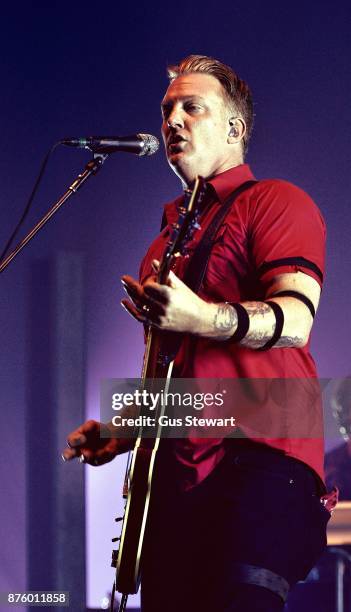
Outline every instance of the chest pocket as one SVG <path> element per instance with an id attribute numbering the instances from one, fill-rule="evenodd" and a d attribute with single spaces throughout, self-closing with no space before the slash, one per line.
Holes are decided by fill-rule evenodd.
<path id="1" fill-rule="evenodd" d="M 203 293 L 218 301 L 239 301 L 250 295 L 249 286 L 251 285 L 252 273 L 248 249 L 248 242 L 246 234 L 241 228 L 237 228 L 232 224 L 224 223 L 217 232 L 214 240 L 203 284 Z"/>

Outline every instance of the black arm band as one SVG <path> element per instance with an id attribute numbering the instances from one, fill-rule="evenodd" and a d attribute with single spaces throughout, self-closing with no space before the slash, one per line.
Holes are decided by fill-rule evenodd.
<path id="1" fill-rule="evenodd" d="M 235 330 L 234 334 L 226 341 L 233 342 L 239 342 L 245 337 L 247 333 L 249 328 L 250 322 L 249 316 L 245 308 L 239 303 L 227 303 L 232 306 L 236 311 L 238 319 L 236 332 Z"/>
<path id="2" fill-rule="evenodd" d="M 264 303 L 269 305 L 272 309 L 275 315 L 276 323 L 274 333 L 271 339 L 263 346 L 256 350 L 263 351 L 269 349 L 277 343 L 281 336 L 284 324 L 284 315 L 283 311 L 280 306 L 276 303 L 272 301 L 266 300 Z"/>
<path id="3" fill-rule="evenodd" d="M 299 300 L 305 304 L 309 310 L 313 318 L 314 318 L 316 313 L 315 310 L 314 306 L 311 300 L 303 294 L 299 292 L 291 290 L 285 290 L 287 291 L 282 291 L 274 294 L 269 297 L 276 297 L 280 296 L 293 297 Z"/>

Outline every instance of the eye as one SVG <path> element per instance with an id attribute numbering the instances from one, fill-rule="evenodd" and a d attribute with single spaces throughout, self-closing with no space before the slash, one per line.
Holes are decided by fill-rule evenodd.
<path id="1" fill-rule="evenodd" d="M 161 108 L 162 119 L 163 117 L 164 121 L 169 116 L 170 112 L 170 107 L 166 106 L 165 106 Z"/>
<path id="2" fill-rule="evenodd" d="M 202 108 L 199 104 L 193 103 L 188 103 L 185 108 L 187 112 L 197 112 L 202 110 Z"/>

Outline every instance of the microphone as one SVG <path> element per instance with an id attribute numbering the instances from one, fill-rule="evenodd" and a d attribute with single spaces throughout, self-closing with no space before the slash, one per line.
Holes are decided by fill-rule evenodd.
<path id="1" fill-rule="evenodd" d="M 136 154 L 140 156 L 155 154 L 159 147 L 159 140 L 154 136 L 150 134 L 136 134 L 129 136 L 100 136 L 78 137 L 66 138 L 60 141 L 61 144 L 74 147 L 90 149 L 94 152 L 105 153 L 107 154 L 119 151 Z"/>

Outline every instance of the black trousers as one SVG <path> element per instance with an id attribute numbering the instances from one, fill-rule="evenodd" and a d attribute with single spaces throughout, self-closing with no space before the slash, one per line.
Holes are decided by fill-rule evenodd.
<path id="1" fill-rule="evenodd" d="M 152 499 L 144 546 L 141 597 L 142 612 L 277 612 L 284 609 L 284 601 L 276 591 L 276 583 L 261 585 L 248 583 L 241 570 L 248 567 L 269 569 L 269 575 L 282 577 L 291 586 L 306 576 L 326 547 L 326 527 L 330 514 L 319 501 L 321 491 L 314 473 L 302 463 L 261 445 L 249 443 L 235 445 L 208 478 L 188 493 L 175 492 L 170 480 L 159 479 Z"/>

